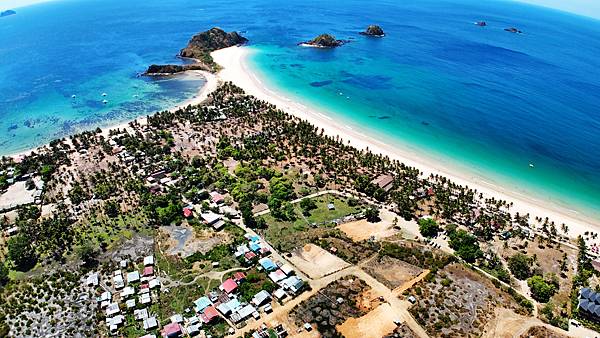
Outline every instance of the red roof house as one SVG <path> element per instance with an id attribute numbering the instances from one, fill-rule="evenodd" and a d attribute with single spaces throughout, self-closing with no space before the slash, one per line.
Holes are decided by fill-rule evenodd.
<path id="1" fill-rule="evenodd" d="M 151 266 L 145 266 L 143 270 L 143 277 L 150 276 L 154 275 L 153 267 Z"/>
<path id="2" fill-rule="evenodd" d="M 249 261 L 257 257 L 257 255 L 253 252 L 246 252 L 244 255 L 247 261 Z"/>
<path id="3" fill-rule="evenodd" d="M 164 326 L 164 327 L 161 333 L 163 337 L 168 338 L 178 337 L 182 334 L 182 330 L 181 326 L 177 323 L 171 323 L 169 324 Z"/>
<path id="4" fill-rule="evenodd" d="M 220 289 L 229 294 L 230 293 L 237 289 L 238 285 L 237 284 L 233 279 L 230 278 L 221 284 Z"/>
<path id="5" fill-rule="evenodd" d="M 203 322 L 205 323 L 209 323 L 219 316 L 219 315 L 215 307 L 211 305 L 212 306 L 208 306 L 200 316 Z"/>
<path id="6" fill-rule="evenodd" d="M 233 279 L 238 283 L 239 283 L 245 280 L 246 276 L 243 272 L 235 272 L 233 276 Z"/>
<path id="7" fill-rule="evenodd" d="M 191 209 L 186 207 L 187 208 L 183 208 L 183 214 L 185 218 L 189 218 L 193 216 L 193 213 Z"/>
<path id="8" fill-rule="evenodd" d="M 224 196 L 214 191 L 210 193 L 211 199 L 212 202 L 215 203 L 219 204 L 223 202 L 224 202 Z"/>

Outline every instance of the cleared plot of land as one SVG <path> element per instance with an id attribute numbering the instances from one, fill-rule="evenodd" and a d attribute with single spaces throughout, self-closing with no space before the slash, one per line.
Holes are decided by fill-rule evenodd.
<path id="1" fill-rule="evenodd" d="M 313 244 L 307 244 L 302 248 L 294 251 L 290 260 L 300 270 L 311 278 L 317 279 L 335 272 L 350 266 L 350 264 L 319 247 Z"/>
<path id="2" fill-rule="evenodd" d="M 337 329 L 345 338 L 380 338 L 392 332 L 396 328 L 394 312 L 390 305 L 386 303 L 379 305 L 379 306 L 362 317 L 356 318 L 349 318 L 342 324 L 337 327 Z"/>
<path id="3" fill-rule="evenodd" d="M 407 282 L 413 279 L 421 273 L 423 269 L 398 259 L 386 256 L 378 257 L 372 260 L 367 264 L 362 269 L 392 290 Z"/>
<path id="4" fill-rule="evenodd" d="M 538 319 L 524 316 L 517 314 L 513 311 L 503 308 L 498 308 L 495 314 L 495 318 L 488 323 L 482 336 L 484 338 L 507 338 L 518 337 L 555 338 L 578 337 L 582 335 L 573 334 L 569 335 L 569 333 L 563 331 L 558 328 L 550 326 Z"/>
<path id="5" fill-rule="evenodd" d="M 379 222 L 375 223 L 371 223 L 364 219 L 350 222 L 338 226 L 338 228 L 355 241 L 359 241 L 366 240 L 372 237 L 379 240 L 380 239 L 390 237 L 400 232 L 393 227 L 392 223 L 383 219 Z"/>
<path id="6" fill-rule="evenodd" d="M 23 204 L 28 204 L 34 202 L 34 195 L 36 191 L 35 189 L 27 190 L 25 181 L 18 181 L 11 185 L 4 194 L 0 195 L 0 210 Z"/>
<path id="7" fill-rule="evenodd" d="M 205 254 L 213 248 L 224 241 L 224 235 L 211 230 L 212 229 L 197 231 L 185 223 L 179 226 L 163 226 L 159 229 L 168 236 L 165 244 L 166 249 L 166 254 L 176 256 L 187 257 L 197 252 Z"/>

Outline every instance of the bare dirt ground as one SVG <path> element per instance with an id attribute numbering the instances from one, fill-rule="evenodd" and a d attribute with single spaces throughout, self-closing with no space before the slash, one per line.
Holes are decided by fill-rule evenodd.
<path id="1" fill-rule="evenodd" d="M 27 190 L 25 181 L 18 181 L 11 185 L 4 194 L 0 195 L 0 210 L 3 209 L 12 207 L 17 205 L 33 203 L 34 201 L 34 197 L 35 189 Z"/>
<path id="2" fill-rule="evenodd" d="M 219 233 L 209 230 L 198 231 L 184 223 L 179 226 L 161 226 L 159 230 L 168 236 L 165 243 L 167 248 L 166 253 L 169 255 L 184 257 L 184 258 L 189 256 L 196 252 L 200 252 L 204 254 L 211 250 L 211 249 L 225 240 L 224 236 Z"/>
<path id="3" fill-rule="evenodd" d="M 571 335 L 567 332 L 555 327 L 550 326 L 544 323 L 540 319 L 520 315 L 510 310 L 503 308 L 497 308 L 493 319 L 489 321 L 485 328 L 482 338 L 508 338 L 531 337 L 552 337 L 556 338 L 577 337 L 576 335 Z"/>
<path id="4" fill-rule="evenodd" d="M 307 244 L 302 249 L 298 249 L 294 251 L 291 258 L 289 258 L 290 262 L 312 279 L 320 278 L 350 266 L 350 264 L 337 257 L 316 245 L 312 244 Z"/>
<path id="5" fill-rule="evenodd" d="M 379 240 L 380 239 L 390 237 L 400 232 L 393 227 L 393 222 L 396 215 L 384 209 L 380 211 L 381 222 L 371 223 L 364 219 L 343 224 L 337 227 L 356 242 L 369 239 L 372 236 Z"/>
<path id="6" fill-rule="evenodd" d="M 143 257 L 152 253 L 153 251 L 154 239 L 149 236 L 140 235 L 136 234 L 130 239 L 124 242 L 119 248 L 119 249 L 110 253 L 106 253 L 103 257 L 112 259 L 115 261 L 119 261 L 125 259 L 135 259 L 139 257 Z"/>
<path id="7" fill-rule="evenodd" d="M 384 303 L 360 318 L 349 318 L 342 325 L 337 326 L 337 330 L 346 338 L 380 338 L 394 331 L 396 327 L 394 312 L 388 303 Z"/>
<path id="8" fill-rule="evenodd" d="M 420 268 L 395 258 L 386 256 L 382 257 L 378 257 L 372 260 L 367 264 L 363 268 L 366 272 L 391 289 L 395 289 L 406 282 L 411 280 L 420 274 L 424 270 Z"/>

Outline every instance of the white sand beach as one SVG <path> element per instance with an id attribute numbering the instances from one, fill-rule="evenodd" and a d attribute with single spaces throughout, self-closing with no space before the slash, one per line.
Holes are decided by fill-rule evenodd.
<path id="1" fill-rule="evenodd" d="M 326 112 L 292 100 L 266 85 L 247 63 L 246 58 L 252 52 L 251 48 L 242 46 L 223 49 L 212 53 L 212 57 L 223 69 L 217 75 L 223 81 L 230 81 L 242 88 L 249 94 L 266 101 L 289 113 L 324 129 L 325 133 L 332 136 L 340 136 L 354 146 L 360 149 L 368 149 L 376 153 L 380 153 L 419 169 L 427 176 L 433 173 L 445 176 L 457 183 L 476 189 L 486 197 L 493 197 L 515 203 L 510 211 L 514 213 L 529 214 L 532 220 L 536 217 L 547 217 L 559 227 L 564 223 L 569 227 L 569 235 L 574 238 L 588 231 L 600 232 L 600 220 L 588 219 L 583 216 L 545 199 L 541 196 L 531 197 L 486 182 L 484 177 L 476 177 L 472 174 L 460 172 L 447 163 L 432 159 L 420 154 L 386 144 L 363 132 L 337 123 Z"/>
<path id="2" fill-rule="evenodd" d="M 491 197 L 515 203 L 510 209 L 511 213 L 530 214 L 532 221 L 535 217 L 548 218 L 558 226 L 564 223 L 569 227 L 569 236 L 576 237 L 588 231 L 600 232 L 600 220 L 588 218 L 539 196 L 530 197 L 518 192 L 503 188 L 496 184 L 488 183 L 484 177 L 477 177 L 471 173 L 463 172 L 438 159 L 427 158 L 424 154 L 415 152 L 408 148 L 387 144 L 358 128 L 350 127 L 333 119 L 328 112 L 293 100 L 267 86 L 248 65 L 246 59 L 253 49 L 244 46 L 240 47 L 236 46 L 216 51 L 211 54 L 214 59 L 223 69 L 217 75 L 203 71 L 190 71 L 182 76 L 202 76 L 207 80 L 195 96 L 170 109 L 175 110 L 181 107 L 202 103 L 222 82 L 230 81 L 242 88 L 249 94 L 266 101 L 289 113 L 324 129 L 325 133 L 334 137 L 338 135 L 358 149 L 366 149 L 385 155 L 421 170 L 424 175 L 437 174 L 442 175 L 457 183 L 476 189 L 486 197 Z M 127 129 L 129 121 L 102 128 L 105 137 L 111 129 Z M 25 156 L 38 148 L 9 155 L 15 158 Z M 146 118 L 141 117 L 135 120 L 144 125 Z"/>

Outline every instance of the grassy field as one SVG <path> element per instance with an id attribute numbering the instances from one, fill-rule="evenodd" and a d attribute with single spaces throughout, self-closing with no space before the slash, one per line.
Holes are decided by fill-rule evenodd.
<path id="1" fill-rule="evenodd" d="M 215 280 L 211 280 L 207 278 L 198 278 L 195 282 L 188 285 L 182 285 L 175 287 L 169 289 L 169 292 L 162 292 L 160 295 L 159 305 L 157 309 L 160 321 L 168 320 L 172 315 L 178 313 L 183 314 L 185 309 L 189 307 L 193 307 L 193 301 L 206 294 L 208 287 L 213 287 L 218 286 L 220 282 Z"/>
<path id="2" fill-rule="evenodd" d="M 152 235 L 154 231 L 146 226 L 148 222 L 145 216 L 141 213 L 128 213 L 115 218 L 110 218 L 100 214 L 96 217 L 83 221 L 77 228 L 79 238 L 82 243 L 89 242 L 99 245 L 103 243 L 108 251 L 117 246 L 124 240 L 131 239 L 136 232 L 145 235 Z"/>
<path id="3" fill-rule="evenodd" d="M 365 206 L 360 204 L 353 206 L 349 206 L 349 198 L 342 197 L 331 194 L 327 194 L 313 199 L 317 208 L 310 211 L 310 215 L 306 216 L 302 214 L 302 210 L 299 203 L 293 204 L 297 217 L 295 221 L 279 221 L 269 214 L 261 216 L 266 222 L 269 227 L 261 232 L 271 244 L 280 250 L 287 251 L 310 241 L 310 237 L 316 235 L 324 229 L 334 228 L 333 221 L 363 210 Z M 335 210 L 328 210 L 328 203 L 334 203 Z"/>

